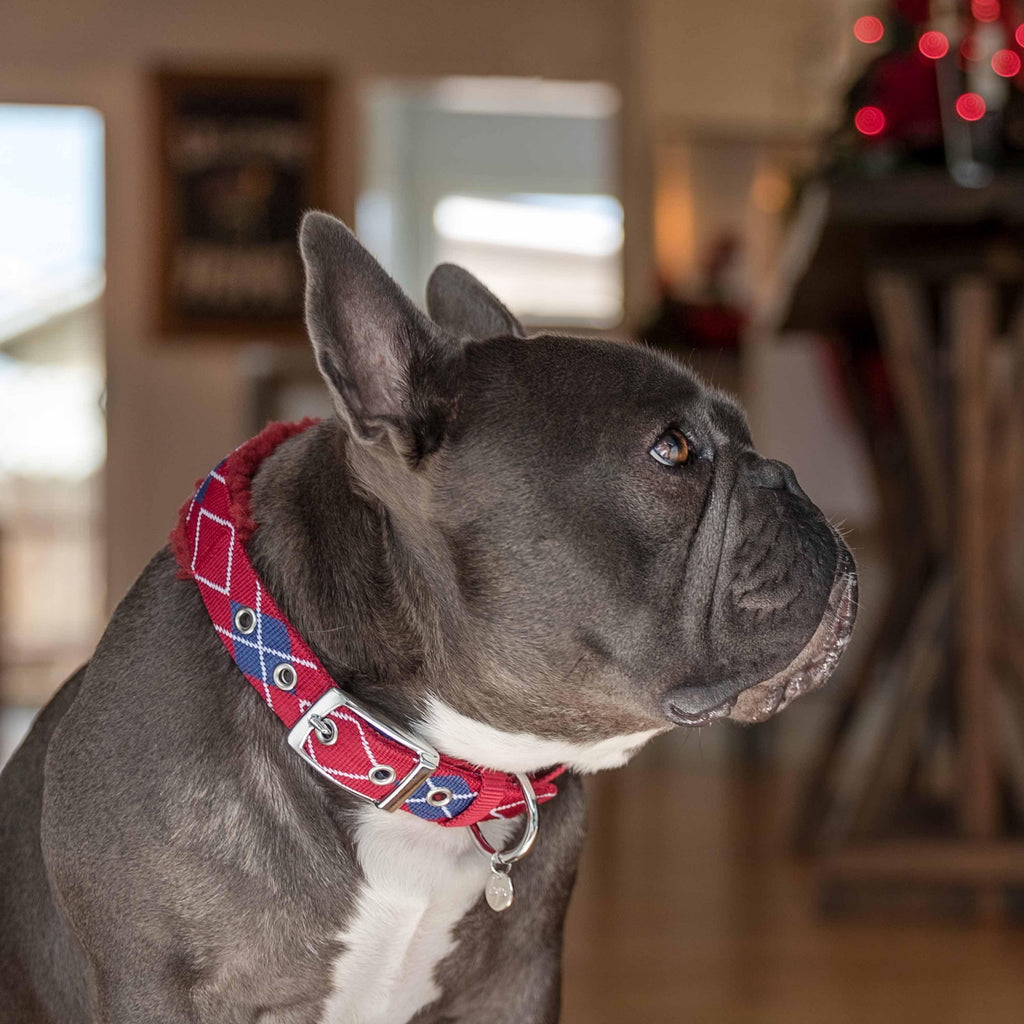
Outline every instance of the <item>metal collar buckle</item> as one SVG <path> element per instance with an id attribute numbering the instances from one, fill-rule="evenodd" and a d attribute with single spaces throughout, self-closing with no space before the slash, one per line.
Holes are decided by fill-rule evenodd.
<path id="1" fill-rule="evenodd" d="M 288 744 L 312 767 L 335 784 L 339 781 L 326 772 L 305 749 L 304 745 L 310 734 L 321 720 L 339 707 L 346 707 L 382 734 L 412 751 L 417 757 L 417 765 L 387 794 L 378 800 L 352 789 L 348 790 L 383 810 L 392 812 L 398 809 L 440 765 L 440 755 L 438 751 L 380 714 L 369 711 L 353 698 L 336 687 L 332 687 L 325 692 L 305 713 L 288 733 Z"/>

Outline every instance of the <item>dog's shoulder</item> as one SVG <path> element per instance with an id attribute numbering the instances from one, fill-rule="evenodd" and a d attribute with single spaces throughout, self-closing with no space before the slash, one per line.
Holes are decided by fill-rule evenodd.
<path id="1" fill-rule="evenodd" d="M 23 965 L 59 956 L 65 965 L 75 964 L 84 970 L 84 956 L 63 921 L 49 886 L 40 852 L 40 816 L 43 794 L 44 762 L 52 733 L 76 698 L 85 669 L 84 665 L 65 682 L 34 722 L 29 734 L 0 774 L 0 1019 L 29 1023 L 54 1019 L 52 1011 L 68 1022 L 87 1018 L 84 987 L 72 984 L 62 991 L 48 990 L 49 1012 L 43 1007 L 40 995 L 32 991 Z"/>

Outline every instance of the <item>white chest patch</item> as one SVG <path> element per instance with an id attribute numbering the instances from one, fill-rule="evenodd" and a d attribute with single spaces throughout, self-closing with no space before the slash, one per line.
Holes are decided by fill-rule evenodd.
<path id="1" fill-rule="evenodd" d="M 482 895 L 490 871 L 487 858 L 480 852 L 467 829 L 444 829 L 401 811 L 389 814 L 369 806 L 361 811 L 356 833 L 357 855 L 366 880 L 360 891 L 352 920 L 338 937 L 346 946 L 333 967 L 334 989 L 325 1006 L 321 1024 L 403 1024 L 442 993 L 435 981 L 436 966 L 453 950 L 453 927 Z M 515 823 L 496 821 L 483 826 L 488 842 L 502 846 Z"/>
<path id="2" fill-rule="evenodd" d="M 357 856 L 365 878 L 351 920 L 338 938 L 346 946 L 333 967 L 334 988 L 325 1006 L 321 1024 L 403 1024 L 442 994 L 434 978 L 437 966 L 454 948 L 453 929 L 483 893 L 490 871 L 488 861 L 465 828 L 444 829 L 401 811 L 391 814 L 369 807 L 362 809 L 355 833 Z M 507 733 L 465 716 L 433 696 L 424 719 L 415 726 L 416 732 L 444 753 L 501 771 L 530 772 L 559 763 L 586 773 L 621 765 L 660 729 L 582 743 L 548 739 L 525 733 Z M 514 821 L 488 821 L 482 825 L 487 840 L 501 849 L 522 823 Z"/>
<path id="3" fill-rule="evenodd" d="M 667 722 L 664 728 L 611 737 L 584 743 L 540 737 L 527 733 L 505 732 L 462 714 L 435 696 L 428 699 L 426 715 L 416 726 L 416 731 L 441 751 L 472 763 L 507 772 L 531 772 L 562 763 L 578 772 L 589 773 L 624 765 L 635 752 L 656 734 L 672 727 Z"/>

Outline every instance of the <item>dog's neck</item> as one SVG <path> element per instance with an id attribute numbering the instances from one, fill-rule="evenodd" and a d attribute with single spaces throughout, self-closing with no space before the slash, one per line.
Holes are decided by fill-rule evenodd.
<path id="1" fill-rule="evenodd" d="M 480 646 L 464 636 L 453 608 L 439 603 L 434 588 L 426 586 L 426 563 L 434 576 L 452 574 L 447 587 L 439 588 L 457 602 L 458 586 L 436 538 L 411 535 L 354 477 L 345 435 L 336 421 L 328 420 L 292 438 L 266 459 L 252 483 L 252 516 L 259 525 L 247 547 L 253 565 L 284 612 L 341 687 L 416 732 L 444 752 L 501 771 L 532 771 L 561 762 L 586 772 L 620 765 L 658 729 L 574 741 L 534 735 L 519 728 L 499 728 L 458 712 L 445 697 L 481 691 L 481 672 L 489 672 L 492 691 L 502 669 L 483 665 L 466 653 Z M 507 678 L 505 688 L 515 693 L 517 680 Z"/>
<path id="2" fill-rule="evenodd" d="M 403 546 L 394 542 L 387 511 L 355 485 L 345 452 L 347 440 L 337 421 L 327 420 L 288 440 L 263 462 L 252 484 L 252 515 L 258 526 L 247 547 L 252 563 L 287 616 L 341 686 L 406 725 L 421 713 L 418 697 L 431 689 L 431 677 L 439 656 L 430 641 L 436 614 L 414 563 Z"/>

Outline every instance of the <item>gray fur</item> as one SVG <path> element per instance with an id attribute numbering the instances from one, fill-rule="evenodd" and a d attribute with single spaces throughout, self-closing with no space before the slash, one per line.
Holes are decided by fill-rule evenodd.
<path id="1" fill-rule="evenodd" d="M 277 601 L 341 686 L 402 723 L 414 722 L 428 693 L 499 729 L 584 741 L 715 717 L 766 680 L 789 693 L 791 669 L 810 653 L 830 657 L 848 633 L 852 579 L 850 554 L 785 469 L 754 454 L 741 411 L 670 360 L 644 348 L 561 337 L 517 338 L 503 306 L 462 271 L 442 270 L 431 285 L 438 326 L 418 312 L 337 220 L 312 213 L 302 228 L 311 339 L 339 415 L 287 441 L 263 464 L 254 483 L 252 561 Z M 284 746 L 282 729 L 238 672 L 212 628 L 194 582 L 178 578 L 166 549 L 156 556 L 116 611 L 90 663 L 63 687 L 0 779 L 0 1024 L 170 1022 L 307 1024 L 319 1019 L 342 931 L 363 880 L 350 837 L 358 802 L 313 773 Z M 457 926 L 458 948 L 437 972 L 443 996 L 415 1021 L 551 1022 L 557 1019 L 561 930 L 584 830 L 580 782 L 570 775 L 542 811 L 538 847 L 516 870 L 517 902 L 501 917 L 478 903 Z M 688 466 L 667 470 L 647 452 L 670 423 L 689 432 L 697 454 Z"/>

